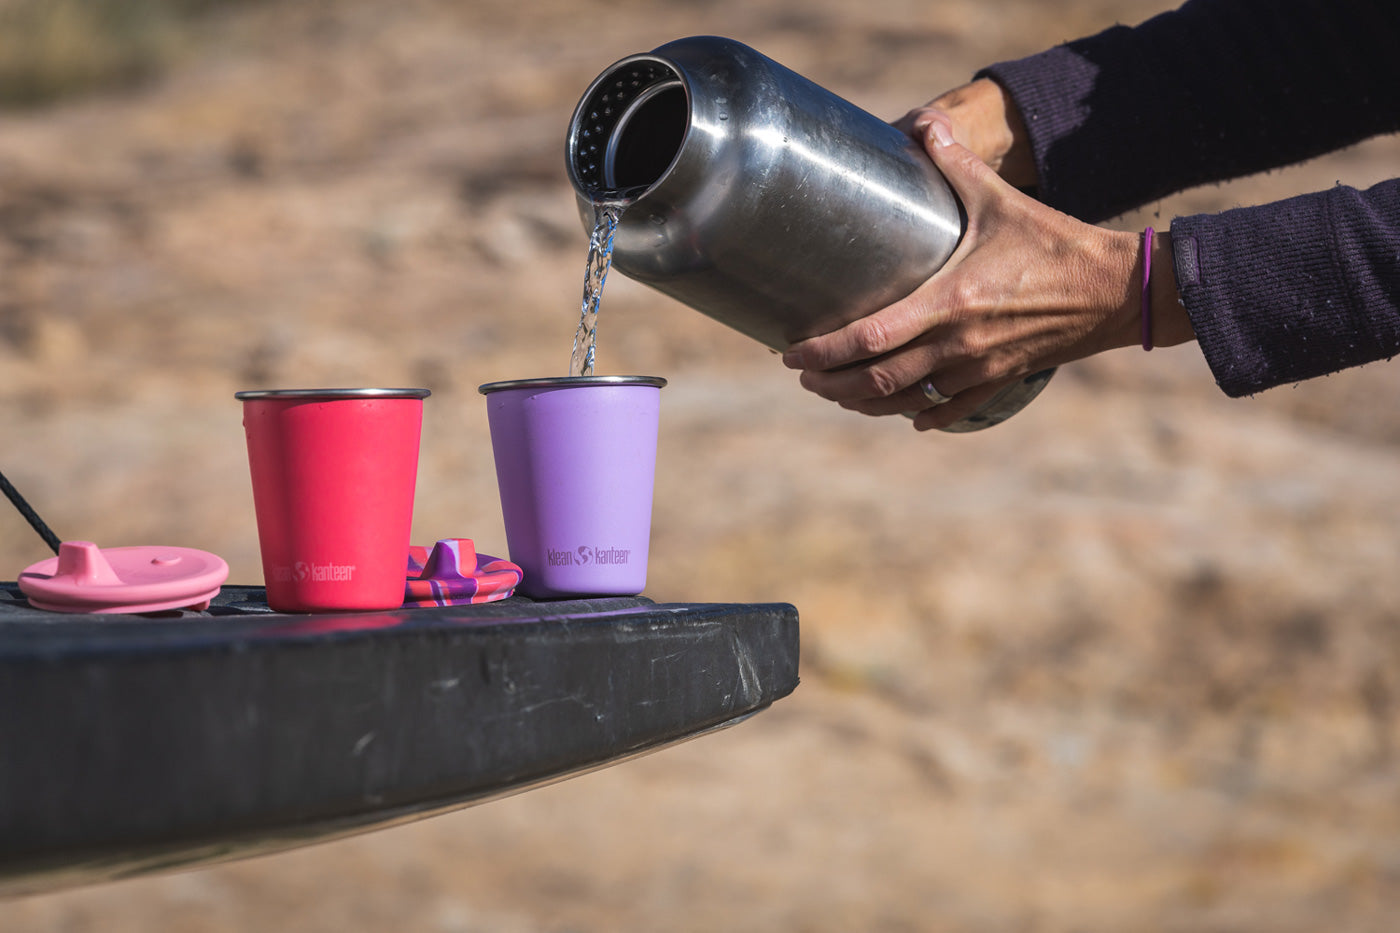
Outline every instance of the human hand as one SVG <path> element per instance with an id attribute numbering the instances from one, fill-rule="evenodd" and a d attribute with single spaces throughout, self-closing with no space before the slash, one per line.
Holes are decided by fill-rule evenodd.
<path id="1" fill-rule="evenodd" d="M 917 140 L 925 140 L 929 123 L 938 115 L 944 115 L 951 125 L 954 138 L 976 154 L 1010 184 L 1024 189 L 1036 185 L 1037 175 L 1027 130 L 1019 110 L 1011 98 L 1000 85 L 990 79 L 982 78 L 948 91 L 921 107 L 912 110 L 892 124 Z"/>
<path id="2" fill-rule="evenodd" d="M 1141 253 L 1138 234 L 1103 229 L 1076 220 L 1024 195 L 998 176 L 977 153 L 957 142 L 948 116 L 924 107 L 912 119 L 923 128 L 924 146 L 967 210 L 968 226 L 961 242 L 944 267 L 907 298 L 833 332 L 794 344 L 783 357 L 786 366 L 802 370 L 802 386 L 846 408 L 872 415 L 918 412 L 913 425 L 921 430 L 948 426 L 972 413 L 1002 387 L 1032 373 L 1139 340 Z M 948 402 L 934 406 L 917 385 L 925 376 Z"/>

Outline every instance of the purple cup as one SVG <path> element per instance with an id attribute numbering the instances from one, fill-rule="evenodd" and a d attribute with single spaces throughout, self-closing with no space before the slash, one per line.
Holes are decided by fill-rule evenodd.
<path id="1" fill-rule="evenodd" d="M 523 579 L 516 591 L 535 598 L 640 594 L 645 587 L 650 531 L 662 378 L 635 376 L 583 376 L 533 379 L 491 383 L 478 387 L 487 400 L 488 417 L 510 560 L 522 567 Z"/>

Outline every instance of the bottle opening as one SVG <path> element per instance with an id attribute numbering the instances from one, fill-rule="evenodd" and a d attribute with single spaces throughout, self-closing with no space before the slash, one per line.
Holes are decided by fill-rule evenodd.
<path id="1" fill-rule="evenodd" d="M 576 109 L 570 128 L 568 144 L 569 173 L 576 189 L 596 202 L 610 193 L 646 189 L 663 177 L 679 153 L 689 126 L 689 101 L 679 74 L 663 61 L 642 57 L 622 61 L 596 80 Z"/>
<path id="2" fill-rule="evenodd" d="M 653 87 L 635 101 L 620 118 L 607 147 L 604 164 L 604 181 L 611 190 L 622 190 L 649 186 L 662 177 L 678 153 L 688 125 L 688 107 L 685 92 L 678 80 Z"/>

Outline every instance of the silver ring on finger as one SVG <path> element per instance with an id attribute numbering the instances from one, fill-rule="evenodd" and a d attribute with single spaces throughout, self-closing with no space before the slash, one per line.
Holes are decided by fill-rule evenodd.
<path id="1" fill-rule="evenodd" d="M 931 377 L 927 377 L 922 380 L 918 384 L 922 393 L 931 404 L 936 406 L 941 405 L 951 400 L 953 396 L 945 395 L 938 390 L 933 384 Z"/>

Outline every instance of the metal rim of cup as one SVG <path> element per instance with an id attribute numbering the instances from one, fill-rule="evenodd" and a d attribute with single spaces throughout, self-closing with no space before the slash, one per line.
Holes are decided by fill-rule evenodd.
<path id="1" fill-rule="evenodd" d="M 241 401 L 276 399 L 301 399 L 305 400 L 324 399 L 402 398 L 421 399 L 428 397 L 432 391 L 422 388 L 329 388 L 321 389 L 249 390 L 236 392 L 234 398 Z"/>
<path id="2" fill-rule="evenodd" d="M 527 388 L 558 388 L 579 387 L 593 385 L 642 385 L 660 388 L 668 384 L 664 377 L 624 375 L 545 377 L 494 382 L 481 385 L 478 389 L 481 394 L 485 395 L 498 391 Z"/>

